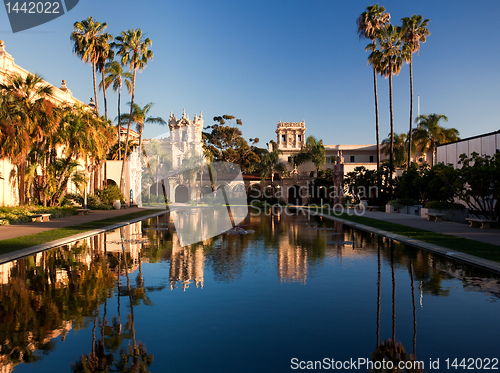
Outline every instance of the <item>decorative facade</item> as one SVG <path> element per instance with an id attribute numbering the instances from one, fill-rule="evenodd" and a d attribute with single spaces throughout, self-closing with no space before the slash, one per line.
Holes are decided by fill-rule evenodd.
<path id="1" fill-rule="evenodd" d="M 278 123 L 276 131 L 277 137 L 277 146 L 279 150 L 286 151 L 293 151 L 298 152 L 305 144 L 305 132 L 307 128 L 305 126 L 305 121 L 299 122 L 281 122 L 281 119 Z"/>

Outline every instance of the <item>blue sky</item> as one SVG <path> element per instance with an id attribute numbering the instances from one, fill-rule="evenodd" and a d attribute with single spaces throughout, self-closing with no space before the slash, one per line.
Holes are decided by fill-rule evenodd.
<path id="1" fill-rule="evenodd" d="M 372 71 L 367 62 L 368 53 L 364 51 L 367 41 L 358 39 L 355 20 L 367 6 L 376 3 L 368 1 L 302 0 L 264 1 L 212 0 L 152 1 L 80 0 L 79 4 L 70 12 L 46 24 L 14 34 L 10 30 L 6 11 L 0 8 L 0 37 L 17 64 L 39 75 L 57 87 L 64 78 L 74 95 L 86 103 L 93 94 L 91 67 L 73 55 L 69 37 L 73 23 L 92 16 L 95 20 L 108 23 L 108 32 L 115 36 L 125 29 L 140 28 L 151 39 L 154 58 L 137 78 L 136 103 L 155 102 L 151 114 L 167 119 L 171 110 L 179 118 L 184 108 L 191 118 L 202 110 L 206 125 L 212 124 L 214 115 L 232 114 L 243 121 L 242 131 L 246 138 L 259 137 L 261 146 L 274 138 L 277 121 L 306 121 L 307 133 L 323 139 L 325 144 L 375 144 L 375 124 Z M 448 116 L 449 122 L 444 126 L 457 128 L 463 138 L 500 129 L 500 120 L 497 112 L 500 107 L 499 73 L 500 45 L 497 34 L 500 2 L 496 0 L 475 2 L 463 1 L 447 2 L 435 1 L 386 1 L 380 2 L 391 15 L 392 24 L 399 23 L 402 17 L 420 14 L 431 20 L 428 27 L 431 33 L 414 62 L 415 116 L 417 111 L 416 95 L 420 95 L 422 113 L 441 113 Z M 394 78 L 395 132 L 407 132 L 409 124 L 409 71 L 406 65 L 400 75 Z M 386 137 L 389 131 L 388 79 L 378 78 L 381 137 Z M 156 125 L 148 125 L 143 135 L 150 137 L 164 133 L 167 128 Z M 108 94 L 109 116 L 116 117 L 116 98 L 110 90 Z M 101 95 L 99 104 L 103 114 L 103 104 Z"/>

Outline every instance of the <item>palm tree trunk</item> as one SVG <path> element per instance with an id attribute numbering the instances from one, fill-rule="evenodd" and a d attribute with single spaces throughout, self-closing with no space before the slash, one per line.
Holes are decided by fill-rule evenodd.
<path id="1" fill-rule="evenodd" d="M 391 184 L 390 182 L 389 189 L 389 197 L 392 198 L 392 188 L 393 170 L 393 166 L 394 144 L 394 129 L 393 106 L 393 100 L 392 77 L 392 73 L 389 77 L 390 99 L 390 152 L 389 169 L 390 173 L 389 177 Z"/>
<path id="2" fill-rule="evenodd" d="M 379 171 L 380 165 L 380 150 L 379 129 L 379 120 L 378 103 L 377 82 L 376 70 L 374 66 L 373 70 L 374 76 L 374 90 L 375 102 L 376 124 L 376 147 L 377 153 L 376 157 L 377 167 L 377 171 Z"/>
<path id="3" fill-rule="evenodd" d="M 132 84 L 132 94 L 130 108 L 129 122 L 128 124 L 126 140 L 125 145 L 125 152 L 122 165 L 120 181 L 120 189 L 124 194 L 125 195 L 123 188 L 124 188 L 124 172 L 125 164 L 127 160 L 128 156 L 128 144 L 130 132 L 130 130 L 133 114 L 133 108 L 135 93 L 136 70 L 135 66 L 134 69 Z"/>
<path id="4" fill-rule="evenodd" d="M 18 166 L 19 174 L 19 186 L 18 184 L 19 190 L 19 202 L 20 206 L 24 206 L 25 204 L 25 193 L 26 195 L 25 187 L 25 183 L 26 163 L 24 156 Z"/>
<path id="5" fill-rule="evenodd" d="M 412 129 L 413 107 L 413 87 L 412 66 L 412 60 L 410 56 L 409 71 L 410 69 L 410 121 L 409 125 L 408 144 L 408 157 L 407 168 L 409 169 L 411 165 L 411 159 L 412 137 Z"/>
<path id="6" fill-rule="evenodd" d="M 118 122 L 117 126 L 118 130 L 117 132 L 118 142 L 118 160 L 121 160 L 121 153 L 120 134 L 121 125 L 120 112 L 120 107 L 121 89 L 121 84 L 119 85 L 118 100 Z"/>
<path id="7" fill-rule="evenodd" d="M 104 99 L 105 117 L 107 121 L 107 102 L 106 93 L 105 80 L 104 69 L 102 70 L 102 74 L 103 92 Z"/>
<path id="8" fill-rule="evenodd" d="M 94 92 L 94 96 L 96 112 L 98 113 L 98 105 L 97 94 L 96 77 L 96 68 L 95 64 L 92 64 L 93 72 L 93 76 Z"/>

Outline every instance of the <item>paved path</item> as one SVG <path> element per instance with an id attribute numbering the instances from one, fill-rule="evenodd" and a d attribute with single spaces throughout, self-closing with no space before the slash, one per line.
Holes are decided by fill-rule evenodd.
<path id="1" fill-rule="evenodd" d="M 76 215 L 53 219 L 48 222 L 33 222 L 20 224 L 0 226 L 0 240 L 8 239 L 37 233 L 49 230 L 81 224 L 93 221 L 124 215 L 147 209 L 149 208 L 140 208 L 134 207 L 130 208 L 117 210 L 98 210 L 90 211 L 88 215 Z M 150 207 L 158 209 L 160 207 Z"/>

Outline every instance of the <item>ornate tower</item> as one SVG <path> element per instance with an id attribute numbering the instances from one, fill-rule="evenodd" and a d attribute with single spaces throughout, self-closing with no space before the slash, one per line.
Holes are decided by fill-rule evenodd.
<path id="1" fill-rule="evenodd" d="M 295 150 L 298 151 L 305 145 L 305 133 L 306 129 L 305 124 L 305 119 L 301 122 L 281 122 L 281 119 L 277 125 L 276 133 L 277 135 L 277 145 L 278 149 L 285 151 Z"/>

